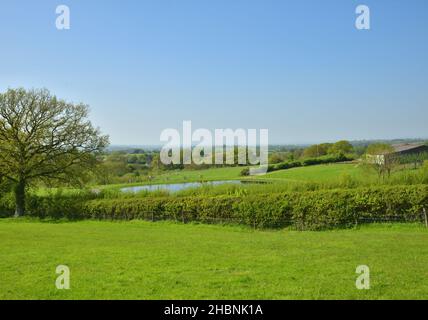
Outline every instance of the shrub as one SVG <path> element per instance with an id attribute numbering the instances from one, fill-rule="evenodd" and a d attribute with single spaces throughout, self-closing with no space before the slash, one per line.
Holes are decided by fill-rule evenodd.
<path id="1" fill-rule="evenodd" d="M 327 156 L 315 158 L 308 158 L 302 161 L 303 165 L 306 166 L 324 164 L 341 162 L 353 160 L 342 154 L 338 154 L 340 155 Z"/>
<path id="2" fill-rule="evenodd" d="M 176 197 L 171 196 L 155 197 L 98 199 L 91 193 L 84 192 L 75 194 L 56 193 L 42 196 L 30 195 L 27 203 L 29 216 L 60 218 L 65 217 L 71 219 L 121 219 L 125 220 L 138 219 L 156 220 L 167 219 L 180 221 L 223 222 L 235 222 L 258 227 L 269 228 L 290 226 L 302 230 L 316 230 L 350 226 L 367 221 L 401 220 L 405 221 L 419 219 L 423 207 L 428 208 L 428 185 L 414 185 L 410 186 L 382 186 L 348 189 L 342 189 L 255 194 L 206 196 Z M 0 208 L 3 214 L 13 213 L 13 201 L 4 196 L 0 202 Z"/>
<path id="3" fill-rule="evenodd" d="M 314 158 L 307 158 L 303 160 L 299 161 L 292 161 L 284 162 L 273 165 L 269 165 L 268 170 L 269 172 L 274 171 L 294 168 L 296 167 L 316 165 L 349 161 L 353 160 L 353 159 L 342 154 L 337 155 L 330 155 Z"/>
<path id="4" fill-rule="evenodd" d="M 64 217 L 72 220 L 81 218 L 82 209 L 85 202 L 96 198 L 98 194 L 85 190 L 77 192 L 67 193 L 60 189 L 59 190 L 42 195 L 40 195 L 29 193 L 26 200 L 26 215 L 28 216 L 44 218 L 46 217 L 53 218 L 62 218 Z"/>
<path id="5" fill-rule="evenodd" d="M 106 218 L 113 219 L 170 219 L 187 221 L 191 220 L 207 222 L 214 221 L 234 221 L 258 227 L 275 227 L 292 226 L 304 230 L 314 230 L 353 225 L 359 221 L 379 221 L 395 219 L 408 220 L 418 219 L 423 206 L 428 207 L 428 186 L 422 185 L 415 186 L 387 186 L 341 190 L 329 190 L 267 194 L 246 195 L 241 197 L 232 195 L 213 196 L 175 197 L 128 199 L 94 200 L 86 202 L 83 217 L 102 219 Z"/>
<path id="6" fill-rule="evenodd" d="M 8 217 L 13 215 L 15 210 L 15 198 L 12 192 L 8 192 L 8 193 L 2 195 L 0 199 L 0 217 Z"/>
<path id="7" fill-rule="evenodd" d="M 291 169 L 289 168 L 301 167 L 302 165 L 303 164 L 299 161 L 291 161 L 289 162 L 285 162 L 278 164 L 274 166 L 274 170 L 272 171 L 278 170 Z"/>
<path id="8" fill-rule="evenodd" d="M 247 167 L 243 169 L 242 169 L 240 173 L 241 176 L 249 176 L 250 172 L 249 168 Z"/>

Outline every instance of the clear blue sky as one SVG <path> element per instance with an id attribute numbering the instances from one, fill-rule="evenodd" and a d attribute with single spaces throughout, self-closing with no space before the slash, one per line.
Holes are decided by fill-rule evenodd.
<path id="1" fill-rule="evenodd" d="M 270 143 L 300 143 L 349 139 L 428 137 L 428 0 L 366 0 L 362 1 L 344 0 L 207 0 L 65 1 L 2 0 L 0 4 L 0 92 L 12 87 L 46 87 L 58 96 L 74 102 L 85 102 L 91 106 L 91 120 L 110 136 L 112 144 L 159 144 L 159 133 L 166 128 L 181 128 L 182 120 L 192 120 L 194 128 L 269 128 Z M 71 12 L 71 31 L 58 31 L 55 27 L 55 7 L 60 4 L 69 5 Z M 354 28 L 357 4 L 367 4 L 371 10 L 371 31 L 359 31 Z"/>

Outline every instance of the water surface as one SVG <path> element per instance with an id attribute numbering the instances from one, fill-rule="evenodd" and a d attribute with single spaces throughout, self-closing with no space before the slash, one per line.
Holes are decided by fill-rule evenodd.
<path id="1" fill-rule="evenodd" d="M 191 188 L 195 188 L 209 185 L 210 186 L 214 186 L 224 184 L 242 184 L 242 182 L 238 180 L 225 180 L 221 181 L 199 182 L 176 183 L 174 184 L 162 184 L 148 185 L 129 187 L 119 189 L 123 192 L 138 192 L 143 190 L 148 191 L 154 191 L 163 190 L 172 192 L 176 192 L 185 189 Z"/>

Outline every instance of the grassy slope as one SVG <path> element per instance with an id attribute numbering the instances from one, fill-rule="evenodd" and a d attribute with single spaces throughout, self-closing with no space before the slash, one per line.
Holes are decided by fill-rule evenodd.
<path id="1" fill-rule="evenodd" d="M 364 174 L 363 170 L 355 164 L 328 164 L 326 165 L 318 165 L 305 167 L 301 167 L 284 170 L 276 171 L 268 173 L 264 176 L 260 176 L 260 178 L 265 179 L 275 179 L 294 181 L 312 181 L 323 182 L 335 180 L 339 179 L 343 174 L 348 174 L 352 177 L 356 177 L 360 176 Z"/>
<path id="2" fill-rule="evenodd" d="M 198 170 L 190 170 L 174 171 L 165 173 L 161 175 L 156 176 L 152 183 L 168 183 L 177 182 L 215 180 L 223 180 L 236 179 L 240 177 L 240 173 L 244 167 L 226 167 L 224 168 L 214 168 Z"/>
<path id="3" fill-rule="evenodd" d="M 181 183 L 184 182 L 224 180 L 249 179 L 257 179 L 288 182 L 309 181 L 316 181 L 323 182 L 327 181 L 338 180 L 341 174 L 346 173 L 354 177 L 363 174 L 362 170 L 354 164 L 330 164 L 326 165 L 320 165 L 282 170 L 269 173 L 265 175 L 250 177 L 242 177 L 240 174 L 242 167 L 235 167 L 217 168 L 198 170 L 181 170 L 166 172 L 156 176 L 150 183 L 150 184 Z M 129 186 L 133 184 L 120 184 L 116 185 L 109 185 L 108 188 L 116 188 Z M 149 183 L 135 183 L 135 185 L 149 184 Z"/>
<path id="4" fill-rule="evenodd" d="M 421 298 L 428 299 L 428 233 L 426 229 L 414 225 L 368 226 L 358 230 L 344 230 L 323 232 L 255 231 L 239 227 L 196 225 L 184 225 L 168 223 L 126 222 L 101 222 L 87 221 L 71 223 L 51 223 L 5 220 L 0 220 L 0 299 L 33 298 L 64 299 L 133 298 L 145 299 L 160 298 L 242 299 L 323 298 Z M 55 267 L 60 264 L 67 264 L 71 269 L 71 291 L 55 290 Z M 366 263 L 371 269 L 371 289 L 366 291 L 355 289 L 355 267 Z"/>
<path id="5" fill-rule="evenodd" d="M 326 165 L 319 165 L 295 168 L 267 173 L 266 175 L 254 177 L 254 178 L 273 179 L 307 181 L 325 181 L 338 178 L 343 174 L 346 173 L 354 177 L 364 174 L 363 170 L 355 164 L 328 164 Z M 227 168 L 216 168 L 201 170 L 188 170 L 168 172 L 158 176 L 153 181 L 153 183 L 166 183 L 190 181 L 211 180 L 221 180 L 242 179 L 240 173 L 243 168 L 241 167 L 231 167 Z"/>

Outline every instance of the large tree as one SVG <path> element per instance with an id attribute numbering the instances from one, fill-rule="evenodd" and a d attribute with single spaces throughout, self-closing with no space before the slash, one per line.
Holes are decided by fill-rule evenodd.
<path id="1" fill-rule="evenodd" d="M 304 157 L 308 158 L 312 157 L 313 158 L 322 156 L 327 155 L 329 148 L 333 145 L 330 143 L 322 143 L 324 144 L 313 145 L 309 147 L 304 150 L 303 155 Z"/>
<path id="2" fill-rule="evenodd" d="M 352 144 L 348 141 L 344 140 L 342 140 L 335 143 L 329 148 L 328 153 L 333 154 L 348 154 L 352 152 L 353 152 L 353 148 Z"/>
<path id="3" fill-rule="evenodd" d="M 41 181 L 46 182 L 58 181 L 65 182 L 71 182 L 82 172 L 95 166 L 97 162 L 96 156 L 108 143 L 108 137 L 101 135 L 99 129 L 95 128 L 88 119 L 88 106 L 83 104 L 73 104 L 57 98 L 46 89 L 38 90 L 19 89 L 10 89 L 0 95 L 0 177 L 8 179 L 13 183 L 16 202 L 15 216 L 24 216 L 26 190 L 29 184 Z"/>

